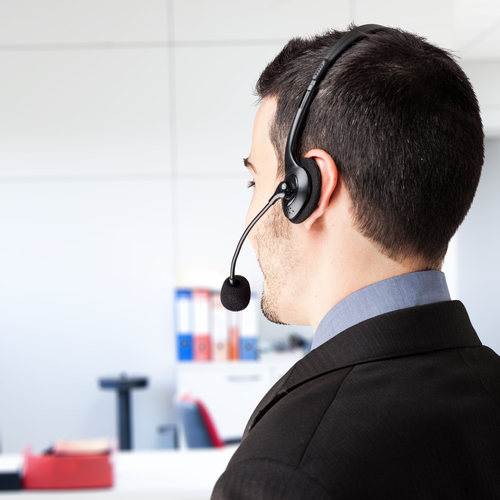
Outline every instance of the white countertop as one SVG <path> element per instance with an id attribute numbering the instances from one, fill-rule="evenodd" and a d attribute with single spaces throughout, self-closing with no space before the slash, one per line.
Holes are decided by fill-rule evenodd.
<path id="1" fill-rule="evenodd" d="M 101 499 L 146 500 L 208 500 L 215 483 L 224 470 L 236 447 L 230 446 L 224 448 L 174 451 L 147 451 L 119 452 L 114 455 L 115 485 L 112 489 L 92 490 L 0 492 L 0 500 L 48 499 L 61 500 L 97 500 Z M 15 461 L 21 462 L 21 457 L 13 455 L 0 455 L 0 468 Z"/>

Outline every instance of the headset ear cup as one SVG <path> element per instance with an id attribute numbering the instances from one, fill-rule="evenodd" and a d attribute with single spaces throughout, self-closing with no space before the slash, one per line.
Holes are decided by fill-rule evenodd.
<path id="1" fill-rule="evenodd" d="M 311 185 L 310 197 L 300 212 L 291 222 L 298 224 L 304 222 L 313 212 L 317 206 L 320 198 L 322 181 L 320 169 L 315 161 L 310 158 L 301 158 L 299 162 L 301 167 L 305 169 L 308 174 Z"/>

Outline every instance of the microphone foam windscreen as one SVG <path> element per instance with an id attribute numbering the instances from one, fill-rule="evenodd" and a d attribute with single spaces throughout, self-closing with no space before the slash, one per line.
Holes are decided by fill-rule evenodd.
<path id="1" fill-rule="evenodd" d="M 249 282 L 245 277 L 239 275 L 235 275 L 234 280 L 235 284 L 231 285 L 228 277 L 223 284 L 221 290 L 221 302 L 226 309 L 234 312 L 241 311 L 247 307 L 250 301 L 251 293 Z"/>

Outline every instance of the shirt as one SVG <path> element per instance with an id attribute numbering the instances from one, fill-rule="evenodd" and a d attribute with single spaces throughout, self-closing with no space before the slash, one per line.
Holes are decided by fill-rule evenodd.
<path id="1" fill-rule="evenodd" d="M 311 349 L 315 349 L 341 332 L 361 322 L 379 315 L 400 309 L 451 300 L 445 276 L 441 271 L 432 270 L 404 274 L 378 282 L 363 288 L 351 294 L 342 300 L 331 309 L 320 322 L 314 336 Z"/>

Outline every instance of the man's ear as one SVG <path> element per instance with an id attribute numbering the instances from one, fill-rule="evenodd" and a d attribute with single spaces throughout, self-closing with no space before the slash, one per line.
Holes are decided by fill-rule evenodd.
<path id="1" fill-rule="evenodd" d="M 309 230 L 318 219 L 323 216 L 329 205 L 330 201 L 338 182 L 338 170 L 334 161 L 328 153 L 319 149 L 312 149 L 304 157 L 314 159 L 321 173 L 321 192 L 317 207 L 312 213 L 304 222 L 304 226 Z"/>

